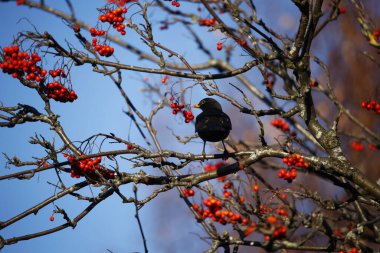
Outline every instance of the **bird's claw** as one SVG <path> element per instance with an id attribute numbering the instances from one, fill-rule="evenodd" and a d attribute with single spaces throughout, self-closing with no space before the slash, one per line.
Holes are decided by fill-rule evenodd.
<path id="1" fill-rule="evenodd" d="M 230 154 L 226 149 L 223 153 L 222 161 L 223 160 L 227 160 L 229 157 Z"/>

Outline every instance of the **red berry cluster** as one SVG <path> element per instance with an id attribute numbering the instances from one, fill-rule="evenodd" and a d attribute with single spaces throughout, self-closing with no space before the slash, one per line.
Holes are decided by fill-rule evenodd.
<path id="1" fill-rule="evenodd" d="M 267 207 L 266 209 L 265 205 L 261 204 L 259 207 L 259 214 L 265 214 L 267 211 Z M 270 207 L 269 210 L 271 213 L 273 211 Z"/>
<path id="2" fill-rule="evenodd" d="M 257 224 L 255 222 L 251 222 L 251 223 L 244 232 L 244 236 L 246 237 L 250 235 L 250 234 L 254 232 Z"/>
<path id="3" fill-rule="evenodd" d="M 372 110 L 376 112 L 376 114 L 380 114 L 380 104 L 375 101 L 376 100 L 372 100 L 370 101 L 363 101 L 361 104 L 362 108 L 364 108 L 368 110 Z"/>
<path id="4" fill-rule="evenodd" d="M 269 231 L 264 235 L 264 240 L 267 241 L 271 239 L 280 239 L 284 237 L 288 229 L 286 225 L 283 224 L 283 219 L 278 217 L 274 214 L 274 210 L 271 208 L 265 208 L 265 206 L 261 205 L 260 206 L 260 214 L 268 215 L 265 217 L 266 227 L 265 231 Z M 285 218 L 288 218 L 286 210 L 279 208 L 275 210 L 277 214 Z"/>
<path id="5" fill-rule="evenodd" d="M 204 18 L 205 19 L 201 19 L 199 22 L 199 25 L 202 26 L 212 26 L 216 24 L 216 20 L 214 19 L 208 19 Z"/>
<path id="6" fill-rule="evenodd" d="M 66 78 L 67 76 L 64 69 L 61 69 L 60 68 L 53 70 L 49 70 L 49 75 L 53 77 L 53 78 L 58 77 Z"/>
<path id="7" fill-rule="evenodd" d="M 11 75 L 15 78 L 22 78 L 26 73 L 26 79 L 31 81 L 35 81 L 39 82 L 43 80 L 47 72 L 36 64 L 41 61 L 41 57 L 35 52 L 30 55 L 26 52 L 19 51 L 19 46 L 16 45 L 12 46 L 3 48 L 4 54 L 5 52 L 4 61 L 0 65 L 0 69 L 1 67 L 3 72 Z"/>
<path id="8" fill-rule="evenodd" d="M 176 102 L 174 102 L 170 104 L 170 108 L 174 109 L 173 110 L 172 113 L 175 115 L 184 108 L 184 104 L 179 104 Z"/>
<path id="9" fill-rule="evenodd" d="M 223 189 L 229 189 L 233 186 L 232 185 L 231 183 L 227 183 L 223 185 Z"/>
<path id="10" fill-rule="evenodd" d="M 122 35 L 124 35 L 126 34 L 125 30 L 125 26 L 123 23 L 125 19 L 124 15 L 127 11 L 127 8 L 121 8 L 119 7 L 113 10 L 109 9 L 106 9 L 107 12 L 103 15 L 99 15 L 98 19 L 102 22 L 104 23 L 107 22 Z"/>
<path id="11" fill-rule="evenodd" d="M 108 0 L 109 3 L 113 3 L 121 7 L 125 5 L 127 3 L 137 2 L 139 0 Z"/>
<path id="12" fill-rule="evenodd" d="M 293 154 L 289 157 L 286 157 L 282 159 L 283 163 L 287 164 L 287 166 L 292 166 L 304 168 L 306 168 L 310 165 L 306 162 L 305 162 L 302 156 L 298 154 Z"/>
<path id="13" fill-rule="evenodd" d="M 283 120 L 281 118 L 277 118 L 275 119 L 274 119 L 270 122 L 272 126 L 273 126 L 285 132 L 289 131 L 289 127 L 287 123 Z"/>
<path id="14" fill-rule="evenodd" d="M 365 148 L 364 144 L 361 143 L 357 141 L 353 141 L 351 144 L 352 149 L 356 151 L 360 151 L 359 152 L 364 150 Z M 380 149 L 380 145 L 377 146 L 372 144 L 368 144 L 368 149 L 374 151 Z"/>
<path id="15" fill-rule="evenodd" d="M 185 189 L 184 188 L 183 193 L 186 197 L 190 197 L 195 195 L 195 191 L 191 189 Z"/>
<path id="16" fill-rule="evenodd" d="M 346 252 L 348 253 L 360 253 L 361 251 L 354 247 L 355 248 L 353 248 L 350 250 Z M 346 253 L 344 250 L 340 250 L 339 253 Z"/>
<path id="17" fill-rule="evenodd" d="M 283 163 L 287 164 L 288 168 L 287 169 L 281 168 L 279 172 L 278 173 L 278 177 L 288 181 L 288 183 L 291 183 L 297 176 L 297 171 L 294 167 L 290 167 L 292 166 L 304 168 L 306 168 L 310 165 L 306 162 L 305 162 L 303 158 L 298 154 L 293 154 L 289 157 L 286 157 L 282 159 Z"/>
<path id="18" fill-rule="evenodd" d="M 378 41 L 380 37 L 380 29 L 378 30 L 373 32 L 374 38 L 374 40 Z"/>
<path id="19" fill-rule="evenodd" d="M 19 5 L 23 5 L 25 1 L 26 0 L 16 0 L 16 4 Z"/>
<path id="20" fill-rule="evenodd" d="M 371 145 L 373 144 L 368 144 L 368 147 L 369 149 L 374 151 L 375 150 L 379 149 L 379 146 Z"/>
<path id="21" fill-rule="evenodd" d="M 273 213 L 276 211 L 277 214 L 278 209 L 276 209 L 276 210 L 271 207 L 268 207 L 268 208 L 264 205 L 263 204 L 259 206 L 260 214 Z"/>
<path id="22" fill-rule="evenodd" d="M 286 235 L 287 229 L 287 227 L 279 224 L 275 226 L 271 226 L 272 234 L 272 238 L 274 239 L 278 239 L 282 238 Z M 269 234 L 265 235 L 264 236 L 264 240 L 268 241 L 271 238 Z"/>
<path id="23" fill-rule="evenodd" d="M 265 207 L 263 204 L 259 206 L 259 214 L 263 216 L 263 220 L 265 220 L 264 226 L 264 240 L 268 242 L 271 238 L 274 239 L 280 239 L 284 237 L 285 236 L 288 229 L 286 225 L 284 225 L 283 218 L 288 218 L 288 215 L 285 209 L 281 208 L 274 209 L 269 207 L 269 208 Z M 244 232 L 245 236 L 249 235 L 251 233 L 255 230 L 256 224 L 257 223 L 251 223 L 251 227 L 250 225 L 247 230 Z"/>
<path id="24" fill-rule="evenodd" d="M 67 102 L 72 102 L 78 98 L 78 97 L 74 90 L 66 88 L 61 82 L 56 81 L 54 82 L 49 83 L 45 86 L 44 84 L 40 84 L 41 89 L 48 97 L 60 102 L 66 103 Z M 49 70 L 49 75 L 54 78 L 58 77 L 63 78 L 67 78 L 67 75 L 64 69 L 59 68 L 54 70 Z"/>
<path id="25" fill-rule="evenodd" d="M 195 211 L 200 215 L 203 220 L 207 218 L 209 218 L 216 222 L 218 222 L 224 225 L 228 224 L 226 223 L 233 224 L 242 224 L 247 225 L 248 223 L 248 219 L 242 217 L 239 213 L 235 213 L 231 211 L 222 209 L 222 202 L 216 199 L 211 196 L 210 195 L 207 199 L 203 200 L 203 203 L 207 208 L 204 209 L 199 207 L 197 204 L 193 204 L 193 207 Z"/>
<path id="26" fill-rule="evenodd" d="M 223 43 L 222 42 L 218 42 L 217 45 L 217 50 L 220 51 L 223 49 Z"/>
<path id="27" fill-rule="evenodd" d="M 169 100 L 173 102 L 170 104 L 170 108 L 172 108 L 172 114 L 176 115 L 176 114 L 182 110 L 185 106 L 184 104 L 179 104 L 178 102 L 174 102 L 173 103 L 174 99 L 172 96 Z M 182 113 L 185 119 L 185 123 L 188 123 L 194 119 L 194 116 L 192 112 L 187 110 L 183 110 Z"/>
<path id="28" fill-rule="evenodd" d="M 54 82 L 48 83 L 46 86 L 42 84 L 41 87 L 42 91 L 49 97 L 59 102 L 67 103 L 65 102 L 72 102 L 78 98 L 78 97 L 74 90 L 70 90 L 63 86 L 60 82 L 56 81 Z"/>
<path id="29" fill-rule="evenodd" d="M 269 213 L 273 214 L 274 212 L 286 218 L 288 215 L 286 211 L 286 210 L 281 207 L 280 207 L 276 209 L 270 208 L 272 207 L 266 208 L 265 205 L 260 205 L 259 210 L 260 208 L 260 214 L 264 214 Z"/>
<path id="30" fill-rule="evenodd" d="M 233 193 L 233 192 L 227 190 L 233 188 L 233 186 L 234 186 L 232 182 L 228 182 L 223 185 L 223 195 L 225 198 L 229 198 L 232 197 Z M 245 201 L 245 197 L 243 196 L 237 196 L 237 200 L 238 199 L 240 203 L 244 203 Z M 223 178 L 225 178 L 224 176 Z"/>
<path id="31" fill-rule="evenodd" d="M 277 208 L 279 209 L 276 209 L 276 213 L 280 215 L 280 216 L 287 217 L 288 215 L 285 209 L 281 208 Z"/>
<path id="32" fill-rule="evenodd" d="M 286 170 L 283 168 L 281 168 L 278 173 L 278 177 L 288 181 L 288 183 L 291 183 L 297 176 L 297 172 L 295 168 L 289 169 L 291 170 Z"/>
<path id="33" fill-rule="evenodd" d="M 64 153 L 64 157 L 67 157 L 67 161 L 68 160 L 71 167 L 71 177 L 76 178 L 81 178 L 79 177 L 84 176 L 87 178 L 97 181 L 101 178 L 100 177 L 97 172 L 101 174 L 103 178 L 107 179 L 111 179 L 115 178 L 115 173 L 110 170 L 102 168 L 101 168 L 100 164 L 101 160 L 101 157 L 97 157 L 94 159 L 88 158 L 79 161 L 75 159 L 75 157 Z"/>
<path id="34" fill-rule="evenodd" d="M 92 43 L 92 45 L 95 49 L 101 56 L 110 57 L 114 52 L 114 48 L 108 45 L 105 45 L 97 44 L 97 38 L 93 38 Z"/>
<path id="35" fill-rule="evenodd" d="M 227 190 L 223 191 L 223 196 L 226 198 L 230 198 L 232 195 L 233 194 L 229 191 L 225 191 Z"/>
<path id="36" fill-rule="evenodd" d="M 334 237 L 335 237 L 340 240 L 344 240 L 346 238 L 347 234 L 348 233 L 354 229 L 354 225 L 351 223 L 350 223 L 345 226 L 338 228 L 333 231 L 334 235 Z"/>
<path id="37" fill-rule="evenodd" d="M 90 30 L 89 30 L 92 37 L 100 36 L 104 36 L 105 35 L 105 31 L 103 30 L 97 30 L 96 28 L 92 27 L 91 26 Z M 96 40 L 95 40 L 96 43 L 98 41 Z M 94 40 L 92 41 L 94 42 Z"/>
<path id="38" fill-rule="evenodd" d="M 114 52 L 114 48 L 113 48 L 106 44 L 102 44 L 104 45 L 98 43 L 98 39 L 97 38 L 93 38 L 92 41 L 92 45 L 95 49 L 101 56 L 110 57 Z M 105 35 L 105 31 L 103 30 L 98 30 L 92 27 L 91 29 L 90 27 L 90 33 L 92 37 L 100 36 L 104 36 Z"/>
<path id="39" fill-rule="evenodd" d="M 214 164 L 210 163 L 205 166 L 205 170 L 206 172 L 210 172 L 216 170 L 221 167 L 223 167 L 227 165 L 225 162 L 218 162 L 213 165 Z M 219 181 L 224 181 L 226 178 L 226 176 L 223 176 L 218 178 Z"/>
<path id="40" fill-rule="evenodd" d="M 19 46 L 15 45 L 10 47 L 4 47 L 3 52 L 4 50 L 5 55 L 4 60 L 0 65 L 0 67 L 4 73 L 10 74 L 15 78 L 21 78 L 25 76 L 25 80 L 39 82 L 41 89 L 48 97 L 60 102 L 72 102 L 78 97 L 73 90 L 69 90 L 62 85 L 62 84 L 58 82 L 54 82 L 50 83 L 45 86 L 44 83 L 47 71 L 36 65 L 37 63 L 41 61 L 41 57 L 35 52 L 30 55 L 26 52 L 19 51 Z M 50 70 L 48 74 L 54 78 L 59 77 L 66 78 L 67 76 L 64 69 L 57 69 L 55 70 Z"/>
<path id="41" fill-rule="evenodd" d="M 183 110 L 183 115 L 185 118 L 185 123 L 188 123 L 194 119 L 194 116 L 192 112 L 187 110 Z"/>
<path id="42" fill-rule="evenodd" d="M 177 1 L 172 1 L 171 4 L 176 7 L 180 7 L 180 3 Z"/>
<path id="43" fill-rule="evenodd" d="M 274 224 L 277 223 L 277 217 L 273 215 L 269 215 L 268 217 L 267 215 L 266 222 L 270 224 Z"/>
<path id="44" fill-rule="evenodd" d="M 119 6 L 123 6 L 127 3 L 130 2 L 134 2 L 137 0 L 108 0 L 109 3 L 113 3 Z"/>
<path id="45" fill-rule="evenodd" d="M 351 145 L 352 149 L 356 151 L 359 151 L 360 152 L 364 150 L 364 145 L 362 143 L 355 141 L 353 141 Z"/>

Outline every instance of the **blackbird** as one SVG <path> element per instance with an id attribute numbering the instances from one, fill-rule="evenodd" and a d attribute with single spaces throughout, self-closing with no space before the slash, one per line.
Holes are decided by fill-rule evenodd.
<path id="1" fill-rule="evenodd" d="M 203 111 L 196 118 L 195 127 L 195 131 L 204 142 L 202 154 L 205 156 L 205 146 L 207 141 L 212 142 L 217 142 L 222 141 L 224 149 L 224 153 L 228 154 L 224 144 L 224 140 L 229 134 L 232 127 L 230 119 L 228 115 L 223 112 L 220 104 L 215 100 L 211 98 L 204 98 L 197 104 L 192 107 L 199 108 Z"/>

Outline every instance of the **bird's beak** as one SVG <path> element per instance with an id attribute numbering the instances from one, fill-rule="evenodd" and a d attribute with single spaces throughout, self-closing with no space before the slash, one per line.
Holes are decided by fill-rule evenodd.
<path id="1" fill-rule="evenodd" d="M 195 108 L 200 108 L 200 105 L 198 104 L 196 104 L 191 107 Z"/>

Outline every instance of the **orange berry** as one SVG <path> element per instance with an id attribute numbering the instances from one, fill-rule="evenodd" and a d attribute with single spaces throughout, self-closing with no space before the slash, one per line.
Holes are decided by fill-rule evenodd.
<path id="1" fill-rule="evenodd" d="M 266 219 L 268 223 L 273 224 L 277 222 L 277 217 L 272 215 L 271 215 L 266 218 Z"/>

